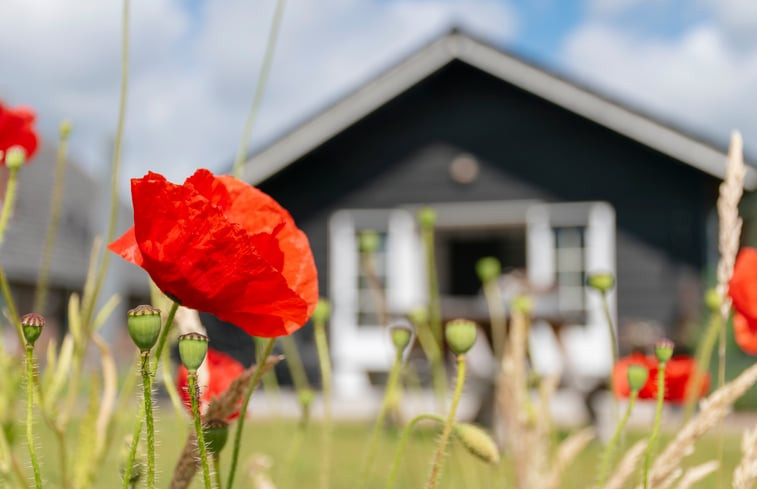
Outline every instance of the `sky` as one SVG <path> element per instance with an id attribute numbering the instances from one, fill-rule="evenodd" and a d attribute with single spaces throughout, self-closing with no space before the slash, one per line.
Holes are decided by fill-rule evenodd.
<path id="1" fill-rule="evenodd" d="M 725 146 L 732 128 L 743 131 L 748 152 L 757 154 L 757 0 L 287 0 L 270 78 L 251 145 L 258 148 L 454 25 L 541 66 L 644 111 L 679 128 Z M 121 188 L 127 192 L 129 179 L 153 170 L 179 182 L 200 166 L 223 172 L 234 158 L 251 102 L 276 0 L 132 0 L 130 20 L 130 75 Z M 121 1 L 61 0 L 1 0 L 0 5 L 0 98 L 6 105 L 29 105 L 36 110 L 44 142 L 55 145 L 58 124 L 65 118 L 72 119 L 71 158 L 95 176 L 104 178 L 108 175 L 118 107 L 122 5 Z"/>

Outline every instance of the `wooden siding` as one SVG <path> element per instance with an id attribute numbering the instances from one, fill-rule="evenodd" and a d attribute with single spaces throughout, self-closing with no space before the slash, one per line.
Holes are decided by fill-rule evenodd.
<path id="1" fill-rule="evenodd" d="M 708 175 L 459 62 L 455 61 L 261 184 L 262 188 L 287 207 L 310 238 L 319 268 L 321 291 L 327 291 L 327 220 L 339 208 L 389 208 L 410 203 L 540 199 L 551 202 L 601 200 L 611 202 L 616 212 L 618 231 L 617 251 L 620 319 L 652 319 L 670 325 L 682 314 L 678 309 L 682 292 L 698 286 L 698 279 L 706 263 L 706 219 L 715 202 L 718 181 Z M 460 185 L 450 178 L 448 167 L 452 158 L 463 152 L 475 155 L 481 163 L 478 180 L 468 185 Z"/>

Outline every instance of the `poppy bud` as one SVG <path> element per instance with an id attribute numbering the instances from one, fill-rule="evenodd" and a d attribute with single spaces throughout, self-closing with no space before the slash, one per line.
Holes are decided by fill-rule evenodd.
<path id="1" fill-rule="evenodd" d="M 6 151 L 5 158 L 5 163 L 6 167 L 12 170 L 17 170 L 22 167 L 26 160 L 26 151 L 23 147 L 19 146 L 13 146 Z"/>
<path id="2" fill-rule="evenodd" d="M 70 120 L 66 119 L 61 122 L 59 129 L 60 138 L 65 140 L 69 137 L 72 130 L 72 123 Z"/>
<path id="3" fill-rule="evenodd" d="M 425 229 L 432 229 L 435 225 L 437 218 L 436 212 L 433 208 L 429 207 L 423 207 L 418 210 L 417 217 L 421 227 Z"/>
<path id="4" fill-rule="evenodd" d="M 674 343 L 668 339 L 664 338 L 655 343 L 655 354 L 659 362 L 662 364 L 666 363 L 672 356 L 674 348 Z"/>
<path id="5" fill-rule="evenodd" d="M 324 323 L 328 320 L 330 313 L 330 305 L 328 300 L 322 298 L 318 300 L 312 316 L 313 322 Z"/>
<path id="6" fill-rule="evenodd" d="M 707 290 L 705 294 L 705 303 L 708 308 L 711 312 L 715 313 L 719 312 L 721 305 L 721 297 L 716 288 L 714 287 Z"/>
<path id="7" fill-rule="evenodd" d="M 495 443 L 487 432 L 481 428 L 473 424 L 467 423 L 455 423 L 453 426 L 453 431 L 458 438 L 469 452 L 483 461 L 493 464 L 498 463 L 500 458 L 499 451 Z"/>
<path id="8" fill-rule="evenodd" d="M 513 312 L 518 312 L 524 314 L 530 314 L 533 309 L 533 302 L 529 296 L 523 294 L 515 297 L 511 302 L 511 308 Z"/>
<path id="9" fill-rule="evenodd" d="M 445 337 L 450 348 L 456 355 L 462 355 L 471 349 L 476 340 L 477 332 L 477 325 L 472 321 L 464 319 L 457 319 L 451 321 L 446 324 L 445 333 Z"/>
<path id="10" fill-rule="evenodd" d="M 389 327 L 389 331 L 392 342 L 397 352 L 402 353 L 412 341 L 414 333 L 409 324 L 402 322 L 398 322 Z"/>
<path id="11" fill-rule="evenodd" d="M 487 283 L 498 278 L 501 274 L 501 265 L 498 259 L 494 257 L 485 257 L 478 260 L 476 264 L 476 271 L 481 282 L 483 283 Z"/>
<path id="12" fill-rule="evenodd" d="M 378 233 L 372 230 L 367 230 L 360 233 L 359 238 L 359 250 L 361 253 L 370 254 L 375 252 L 378 248 L 380 243 L 380 239 Z"/>
<path id="13" fill-rule="evenodd" d="M 228 423 L 219 419 L 211 419 L 204 424 L 203 429 L 204 438 L 208 451 L 213 454 L 219 454 L 226 444 L 228 437 Z"/>
<path id="14" fill-rule="evenodd" d="M 42 330 L 45 325 L 45 320 L 42 315 L 35 313 L 28 313 L 22 317 L 20 321 L 24 337 L 28 345 L 34 345 L 34 344 L 41 334 Z"/>
<path id="15" fill-rule="evenodd" d="M 628 366 L 627 373 L 627 378 L 629 386 L 632 391 L 638 391 L 642 389 L 646 383 L 648 378 L 649 372 L 645 366 L 633 364 Z"/>
<path id="16" fill-rule="evenodd" d="M 610 273 L 595 273 L 589 275 L 587 279 L 587 284 L 592 288 L 602 293 L 606 293 L 607 292 L 614 287 L 615 281 L 614 276 Z"/>
<path id="17" fill-rule="evenodd" d="M 193 372 L 197 370 L 204 360 L 207 353 L 208 345 L 208 337 L 202 334 L 195 332 L 184 334 L 178 337 L 179 354 L 182 363 L 189 372 Z"/>
<path id="18" fill-rule="evenodd" d="M 128 311 L 127 325 L 130 336 L 138 348 L 143 352 L 148 351 L 155 345 L 159 336 L 161 328 L 161 322 L 160 310 L 152 307 L 151 305 L 140 305 L 135 308 Z"/>

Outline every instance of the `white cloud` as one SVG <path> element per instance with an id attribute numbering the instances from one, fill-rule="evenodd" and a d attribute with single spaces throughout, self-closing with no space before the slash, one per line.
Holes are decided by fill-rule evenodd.
<path id="1" fill-rule="evenodd" d="M 725 145 L 730 131 L 737 128 L 743 131 L 748 151 L 757 149 L 757 120 L 751 107 L 757 84 L 757 49 L 740 49 L 731 42 L 729 34 L 722 23 L 714 20 L 692 26 L 673 39 L 644 38 L 607 23 L 593 19 L 575 30 L 564 45 L 565 60 L 569 69 L 594 86 L 672 121 L 680 127 L 715 138 L 721 145 Z"/>
<path id="2" fill-rule="evenodd" d="M 134 0 L 131 15 L 131 70 L 122 189 L 127 190 L 127 179 L 152 169 L 178 181 L 200 165 L 219 170 L 233 158 L 252 96 L 275 1 L 221 0 L 201 3 L 199 16 L 187 10 L 186 2 Z M 498 0 L 393 0 L 322 0 L 317 2 L 294 0 L 287 3 L 267 93 L 253 140 L 258 142 L 283 130 L 356 85 L 453 23 L 470 28 L 473 32 L 502 41 L 512 36 L 517 28 L 513 10 Z M 0 97 L 9 103 L 31 105 L 36 109 L 46 140 L 54 139 L 56 124 L 66 116 L 76 124 L 71 150 L 91 170 L 104 175 L 109 169 L 109 150 L 115 130 L 120 73 L 121 2 L 37 0 L 5 0 L 0 7 Z"/>

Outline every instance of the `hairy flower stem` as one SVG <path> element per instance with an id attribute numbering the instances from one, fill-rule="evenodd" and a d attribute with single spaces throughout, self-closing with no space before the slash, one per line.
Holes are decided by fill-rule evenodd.
<path id="1" fill-rule="evenodd" d="M 601 296 L 602 309 L 606 320 L 610 339 L 610 347 L 612 354 L 612 363 L 613 367 L 618 363 L 618 346 L 616 332 L 610 310 L 609 303 L 606 291 L 602 291 Z M 611 395 L 613 421 L 617 422 L 619 410 L 618 403 L 615 397 Z M 613 381 L 612 372 L 613 368 L 610 368 L 608 383 L 611 393 L 613 390 Z"/>
<path id="2" fill-rule="evenodd" d="M 506 312 L 503 305 L 501 292 L 497 280 L 488 280 L 483 285 L 483 290 L 489 313 L 491 327 L 492 341 L 492 347 L 497 365 L 500 365 L 504 351 L 506 351 L 506 333 L 507 329 L 506 318 Z"/>
<path id="3" fill-rule="evenodd" d="M 321 377 L 322 392 L 324 407 L 324 416 L 322 424 L 321 441 L 320 481 L 319 479 L 320 489 L 329 489 L 329 477 L 331 468 L 332 416 L 332 389 L 331 385 L 332 373 L 331 364 L 324 320 L 316 320 L 314 323 L 316 345 L 319 362 Z"/>
<path id="4" fill-rule="evenodd" d="M 22 330 L 19 317 L 6 275 L 5 276 L 4 268 L 0 264 L 0 290 L 1 292 L 9 313 L 11 322 L 13 323 L 17 333 L 19 344 L 24 346 L 25 342 Z"/>
<path id="5" fill-rule="evenodd" d="M 242 404 L 235 434 L 231 463 L 227 480 L 227 489 L 232 489 L 239 456 L 244 425 L 250 399 L 261 378 L 262 374 L 265 369 L 263 367 L 267 358 L 271 355 L 276 338 L 270 338 L 265 345 L 261 357 L 257 359 L 258 368 L 256 369 L 246 393 Z"/>
<path id="6" fill-rule="evenodd" d="M 210 471 L 208 461 L 207 452 L 199 409 L 199 394 L 197 384 L 197 371 L 188 371 L 188 386 L 190 395 L 191 405 L 198 447 L 203 473 L 204 489 L 211 489 Z"/>
<path id="7" fill-rule="evenodd" d="M 260 107 L 273 58 L 276 43 L 285 5 L 285 0 L 277 0 L 276 8 L 269 33 L 262 64 L 257 81 L 251 108 L 246 121 L 242 136 L 242 138 L 232 170 L 232 175 L 237 178 L 242 178 L 243 167 L 249 141 Z"/>
<path id="8" fill-rule="evenodd" d="M 47 228 L 42 261 L 40 266 L 34 303 L 32 310 L 44 313 L 49 281 L 49 274 L 52 261 L 55 242 L 57 237 L 61 214 L 65 179 L 66 160 L 68 147 L 68 137 L 71 131 L 64 126 L 65 122 L 61 126 L 56 161 L 55 177 L 50 206 L 50 217 Z"/>
<path id="9" fill-rule="evenodd" d="M 434 489 L 443 463 L 445 450 L 452 428 L 458 404 L 460 400 L 465 379 L 466 365 L 465 355 L 457 355 L 457 381 L 450 408 L 437 449 L 432 465 L 431 473 L 427 485 L 427 489 Z"/>
<path id="10" fill-rule="evenodd" d="M 615 431 L 607 444 L 602 454 L 599 467 L 597 488 L 600 489 L 604 488 L 615 453 L 619 443 L 620 438 L 630 417 L 632 411 L 638 396 L 638 390 L 632 390 L 630 394 L 628 403 L 624 414 L 620 421 L 617 423 Z"/>
<path id="11" fill-rule="evenodd" d="M 35 489 L 41 489 L 42 485 L 40 471 L 36 454 L 33 433 L 33 407 L 34 397 L 33 393 L 34 389 L 34 374 L 33 345 L 27 344 L 25 349 L 26 353 L 25 357 L 26 361 L 27 399 L 26 422 L 26 433 L 28 448 L 34 475 Z"/>
<path id="12" fill-rule="evenodd" d="M 650 435 L 644 459 L 643 470 L 643 488 L 647 489 L 649 481 L 649 470 L 653 451 L 654 451 L 661 422 L 664 399 L 665 387 L 665 370 L 667 362 L 659 362 L 657 385 L 657 401 L 654 422 L 652 431 Z"/>
<path id="13" fill-rule="evenodd" d="M 143 420 L 141 413 L 146 411 L 146 401 L 144 397 L 140 409 L 140 416 L 138 416 L 128 454 L 126 466 L 124 468 L 122 489 L 128 489 L 134 462 L 141 432 Z M 162 352 L 164 348 L 168 334 L 173 325 L 174 318 L 179 306 L 178 302 L 174 302 L 169 312 L 168 316 L 160 334 L 155 352 L 155 361 L 152 365 L 150 372 L 150 378 L 153 379 L 156 375 Z"/>
<path id="14" fill-rule="evenodd" d="M 212 454 L 213 468 L 215 475 L 215 481 L 217 489 L 222 489 L 222 480 L 220 470 L 220 455 L 217 453 Z"/>
<path id="15" fill-rule="evenodd" d="M 433 226 L 423 226 L 421 233 L 425 252 L 429 298 L 428 311 L 429 327 L 438 346 L 442 344 L 441 305 L 438 280 L 436 266 L 434 246 L 434 230 Z"/>
<path id="16" fill-rule="evenodd" d="M 143 400 L 147 441 L 147 489 L 154 489 L 155 485 L 155 452 L 153 412 L 153 407 L 151 391 L 152 391 L 152 379 L 150 373 L 149 350 L 142 353 L 141 371 L 143 387 Z"/>
<path id="17" fill-rule="evenodd" d="M 686 391 L 685 406 L 683 421 L 686 422 L 690 419 L 695 409 L 697 399 L 702 388 L 707 371 L 708 373 L 713 350 L 722 329 L 722 316 L 717 312 L 713 312 L 710 317 L 710 320 L 705 334 L 699 343 L 695 363 L 696 367 L 693 379 L 688 387 Z"/>
<path id="18" fill-rule="evenodd" d="M 17 191 L 18 179 L 18 175 L 20 168 L 16 167 L 10 167 L 6 190 L 2 210 L 0 214 L 0 244 L 2 244 L 4 240 L 4 236 L 7 226 L 7 224 L 12 213 L 13 205 L 14 205 Z"/>
<path id="19" fill-rule="evenodd" d="M 444 418 L 438 415 L 432 414 L 421 414 L 411 419 L 403 430 L 401 436 L 390 471 L 385 488 L 386 489 L 393 489 L 395 484 L 399 468 L 404 457 L 404 452 L 409 439 L 409 437 L 417 423 L 423 420 L 432 420 L 441 423 L 445 422 Z"/>
<path id="20" fill-rule="evenodd" d="M 379 433 L 383 427 L 385 419 L 393 393 L 397 386 L 402 364 L 402 351 L 396 351 L 395 359 L 388 378 L 382 403 L 373 428 L 366 453 L 366 457 L 363 463 L 360 488 L 366 487 L 369 475 L 374 462 Z"/>

